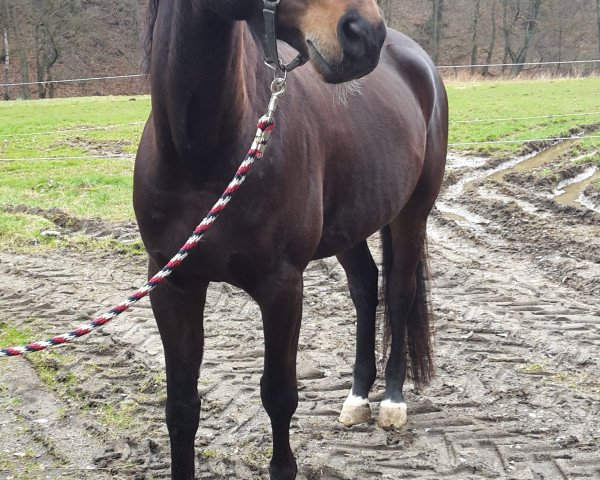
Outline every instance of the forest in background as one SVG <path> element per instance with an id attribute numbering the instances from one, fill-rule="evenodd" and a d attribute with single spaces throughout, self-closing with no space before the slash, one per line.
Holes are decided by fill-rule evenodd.
<path id="1" fill-rule="evenodd" d="M 438 65 L 515 64 L 507 67 L 475 67 L 465 70 L 472 75 L 488 77 L 540 74 L 565 76 L 594 74 L 600 71 L 600 63 L 557 64 L 550 66 L 533 66 L 528 63 L 578 61 L 600 59 L 600 0 L 379 0 L 389 25 L 411 36 L 426 49 Z M 55 96 L 121 94 L 143 93 L 148 89 L 144 79 L 135 79 L 67 84 L 52 83 L 52 80 L 134 74 L 140 72 L 140 42 L 145 16 L 145 0 L 0 0 L 0 34 L 2 38 L 0 61 L 3 67 L 2 83 L 33 82 L 33 85 L 3 87 L 1 93 L 5 99 L 26 98 L 50 98 Z M 445 69 L 446 74 L 452 73 L 452 69 Z"/>
<path id="2" fill-rule="evenodd" d="M 472 65 L 496 63 L 511 63 L 516 65 L 493 71 L 485 67 L 479 67 L 472 70 L 482 75 L 502 74 L 515 76 L 530 68 L 524 64 L 534 62 L 555 62 L 600 59 L 600 0 L 379 0 L 389 25 L 408 34 L 422 45 L 438 65 Z M 558 65 L 553 68 L 557 73 L 570 74 L 584 74 L 600 71 L 599 64 Z"/>

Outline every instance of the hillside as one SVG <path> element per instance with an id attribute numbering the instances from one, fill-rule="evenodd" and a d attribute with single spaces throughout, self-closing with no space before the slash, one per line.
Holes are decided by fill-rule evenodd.
<path id="1" fill-rule="evenodd" d="M 56 79 L 71 79 L 135 74 L 140 73 L 140 39 L 145 11 L 146 0 L 47 0 L 45 10 L 37 10 L 32 3 L 15 1 L 8 9 L 8 35 L 11 55 L 9 77 L 11 83 L 27 81 L 33 82 L 39 79 L 38 74 L 45 80 Z M 46 96 L 126 94 L 142 93 L 147 90 L 144 80 L 138 79 L 115 80 L 56 85 L 54 92 L 48 89 Z M 50 62 L 55 52 L 57 59 L 43 75 L 39 71 L 40 64 L 46 59 Z M 13 87 L 10 92 L 11 98 L 24 96 L 21 88 Z M 40 95 L 37 85 L 32 85 L 29 90 L 34 99 Z M 27 60 L 26 69 L 21 68 Z"/>
<path id="2" fill-rule="evenodd" d="M 438 65 L 468 65 L 475 63 L 547 62 L 596 59 L 600 58 L 600 0 L 477 0 L 379 0 L 391 3 L 388 12 L 388 23 L 409 35 L 423 45 L 430 54 L 434 56 L 433 38 L 436 30 L 438 35 Z M 575 74 L 589 73 L 593 70 L 598 71 L 598 65 L 588 64 L 572 69 L 570 65 L 554 66 L 552 70 Z M 437 4 L 438 17 L 436 22 L 433 17 L 433 7 Z M 525 38 L 530 35 L 529 44 Z M 521 53 L 526 55 L 519 59 Z"/>
<path id="3" fill-rule="evenodd" d="M 583 75 L 599 72 L 600 63 L 559 64 L 543 68 L 522 65 L 526 62 L 553 62 L 596 59 L 600 57 L 600 0 L 461 0 L 379 0 L 390 25 L 416 39 L 432 56 L 439 65 L 469 65 L 487 63 L 515 63 L 519 65 L 502 69 L 474 68 L 472 73 L 479 75 L 498 75 L 513 76 L 526 74 Z M 5 31 L 9 45 L 10 60 L 4 83 L 135 74 L 140 72 L 140 36 L 143 29 L 146 0 L 0 0 L 0 32 Z M 125 79 L 77 84 L 51 84 L 9 88 L 9 98 L 81 95 L 132 94 L 148 91 L 144 79 Z"/>

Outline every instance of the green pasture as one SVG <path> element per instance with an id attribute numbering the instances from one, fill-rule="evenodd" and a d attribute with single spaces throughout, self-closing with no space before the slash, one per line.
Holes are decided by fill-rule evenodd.
<path id="1" fill-rule="evenodd" d="M 520 81 L 452 83 L 448 85 L 450 109 L 450 144 L 507 141 L 519 140 L 518 143 L 466 145 L 457 145 L 450 147 L 455 150 L 502 156 L 517 153 L 523 149 L 523 141 L 569 136 L 573 128 L 582 127 L 591 134 L 600 135 L 600 76 L 592 78 Z M 600 145 L 600 138 L 586 142 L 593 148 Z"/>
<path id="2" fill-rule="evenodd" d="M 46 248 L 120 249 L 113 241 L 93 241 L 83 236 L 71 235 L 56 237 L 41 234 L 56 228 L 50 220 L 28 210 L 14 213 L 17 206 L 37 207 L 43 209 L 57 208 L 76 218 L 99 218 L 109 222 L 123 222 L 133 219 L 131 201 L 133 158 L 150 106 L 149 97 L 94 97 L 37 101 L 17 101 L 0 103 L 0 248 L 16 250 L 27 248 Z M 529 140 L 568 136 L 575 129 L 581 129 L 591 136 L 600 134 L 600 78 L 585 79 L 449 83 L 448 88 L 451 114 L 449 142 L 452 150 L 469 154 L 509 157 L 523 151 Z M 589 138 L 578 143 L 576 153 L 583 154 L 600 150 L 600 139 Z M 517 143 L 483 143 L 517 139 Z M 61 157 L 92 157 L 97 156 L 123 158 L 56 158 Z M 123 251 L 140 251 L 138 246 Z M 600 156 L 593 157 L 600 163 Z"/>

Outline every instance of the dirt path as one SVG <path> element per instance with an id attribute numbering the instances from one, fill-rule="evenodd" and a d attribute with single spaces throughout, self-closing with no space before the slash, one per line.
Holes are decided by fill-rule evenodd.
<path id="1" fill-rule="evenodd" d="M 436 359 L 439 373 L 431 386 L 418 392 L 408 387 L 409 425 L 400 433 L 384 432 L 373 424 L 347 429 L 337 424 L 337 415 L 350 386 L 354 341 L 354 315 L 341 268 L 332 260 L 314 262 L 305 273 L 305 312 L 299 352 L 300 405 L 293 422 L 293 444 L 300 468 L 299 479 L 559 479 L 600 478 L 600 305 L 600 213 L 559 206 L 526 186 L 485 179 L 462 188 L 459 180 L 485 176 L 489 167 L 484 160 L 452 159 L 448 168 L 457 187 L 447 187 L 440 204 L 455 214 L 436 212 L 429 225 L 434 308 L 437 316 Z M 147 302 L 127 316 L 87 339 L 53 353 L 0 361 L 0 479 L 135 479 L 168 478 L 168 441 L 164 422 L 163 363 L 160 343 Z M 260 403 L 258 387 L 262 364 L 262 335 L 258 309 L 245 294 L 226 285 L 212 285 L 208 299 L 206 355 L 199 387 L 204 398 L 197 442 L 199 479 L 264 479 L 270 450 L 270 427 Z M 59 252 L 38 256 L 0 254 L 0 322 L 51 334 L 62 332 L 99 307 L 111 305 L 144 279 L 144 260 L 127 258 L 124 270 L 118 258 Z M 382 389 L 378 382 L 372 396 L 376 412 Z"/>

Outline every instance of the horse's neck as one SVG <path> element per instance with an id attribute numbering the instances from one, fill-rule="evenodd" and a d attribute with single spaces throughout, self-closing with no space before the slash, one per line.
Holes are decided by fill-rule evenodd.
<path id="1" fill-rule="evenodd" d="M 256 88 L 254 73 L 257 54 L 254 42 L 244 23 L 224 21 L 211 13 L 192 6 L 192 2 L 184 0 L 171 2 L 160 2 L 164 12 L 160 12 L 155 31 L 151 72 L 153 113 L 159 146 L 181 160 L 197 159 L 222 149 L 222 145 L 237 131 L 251 112 L 249 100 Z"/>

